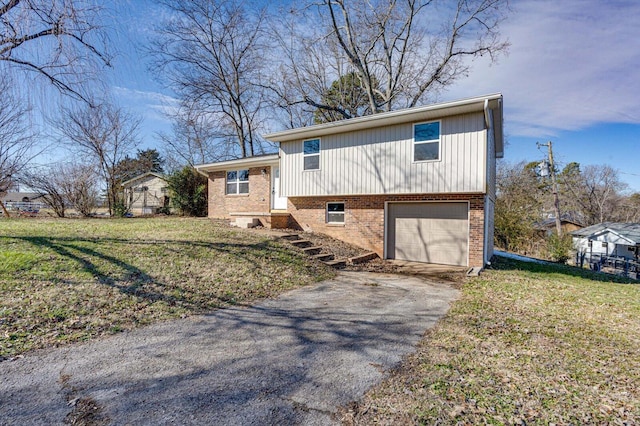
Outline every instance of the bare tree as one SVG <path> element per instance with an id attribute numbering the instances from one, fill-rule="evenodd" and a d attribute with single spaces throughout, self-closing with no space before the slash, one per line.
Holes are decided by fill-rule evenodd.
<path id="1" fill-rule="evenodd" d="M 285 18 L 277 23 L 279 28 L 287 28 L 288 34 L 280 32 L 278 42 L 287 55 L 283 77 L 273 81 L 282 83 L 275 87 L 286 106 L 293 107 L 303 102 L 315 108 L 332 110 L 348 119 L 352 115 L 347 109 L 322 102 L 322 95 L 334 80 L 351 72 L 355 73 L 369 103 L 368 113 L 387 111 L 400 107 L 411 107 L 423 102 L 470 71 L 470 60 L 487 54 L 492 60 L 509 46 L 499 36 L 499 25 L 506 15 L 509 0 L 462 0 L 440 3 L 430 0 L 373 0 L 365 2 L 349 2 L 345 0 L 321 0 L 316 7 L 308 5 L 301 11 L 289 11 L 300 24 L 287 23 Z"/>
<path id="2" fill-rule="evenodd" d="M 113 215 L 116 207 L 120 201 L 120 184 L 117 166 L 126 156 L 133 153 L 139 144 L 138 131 L 141 119 L 116 106 L 106 103 L 96 106 L 87 106 L 63 109 L 61 118 L 57 121 L 56 125 L 62 137 L 62 141 L 66 143 L 71 150 L 84 155 L 87 161 L 92 160 L 99 171 L 106 188 L 109 213 Z"/>
<path id="3" fill-rule="evenodd" d="M 640 193 L 634 193 L 628 196 L 623 196 L 620 203 L 620 207 L 621 207 L 618 211 L 620 218 L 616 220 L 624 222 L 640 223 Z"/>
<path id="4" fill-rule="evenodd" d="M 535 164 L 522 162 L 515 164 L 500 162 L 498 166 L 496 179 L 497 187 L 497 197 L 495 207 L 495 240 L 497 246 L 506 250 L 526 253 L 532 246 L 535 222 L 541 221 L 543 209 L 544 190 L 535 171 Z"/>
<path id="5" fill-rule="evenodd" d="M 27 121 L 29 109 L 15 96 L 9 79 L 0 75 L 0 195 L 4 195 L 12 186 L 17 176 L 36 153 L 33 151 L 37 140 Z M 0 201 L 0 206 L 7 217 L 9 216 L 3 204 Z"/>
<path id="6" fill-rule="evenodd" d="M 233 0 L 164 0 L 160 2 L 171 12 L 169 18 L 156 28 L 157 36 L 151 44 L 150 51 L 154 58 L 153 69 L 165 76 L 190 110 L 199 112 L 196 117 L 207 120 L 206 124 L 216 124 L 215 129 L 216 138 L 233 143 L 236 149 L 229 155 L 233 157 L 248 157 L 262 152 L 256 129 L 261 125 L 261 111 L 264 90 L 260 83 L 265 62 L 263 32 L 265 15 L 262 10 L 250 9 L 244 6 L 245 2 Z M 193 114 L 185 116 L 187 125 L 194 118 Z"/>
<path id="7" fill-rule="evenodd" d="M 54 212 L 57 217 L 65 217 L 67 205 L 64 194 L 60 185 L 62 177 L 55 168 L 41 168 L 39 169 L 34 169 L 21 173 L 20 181 L 39 194 L 44 201 Z"/>
<path id="8" fill-rule="evenodd" d="M 611 220 L 616 220 L 616 206 L 621 200 L 621 194 L 628 186 L 620 179 L 618 171 L 607 165 L 587 165 L 570 179 L 565 179 L 564 184 L 566 189 L 574 198 L 575 202 L 579 205 L 585 225 L 590 225 Z"/>
<path id="9" fill-rule="evenodd" d="M 102 9 L 98 2 L 87 0 L 5 0 L 0 3 L 0 63 L 32 71 L 44 77 L 57 88 L 64 93 L 83 100 L 88 100 L 82 93 L 81 88 L 86 79 L 91 77 L 91 69 L 98 63 L 109 65 L 110 60 L 105 48 L 106 36 L 97 23 L 98 15 Z"/>
<path id="10" fill-rule="evenodd" d="M 95 170 L 91 165 L 75 163 L 69 163 L 65 164 L 60 164 L 56 172 L 58 177 L 59 186 L 64 197 L 69 206 L 74 208 L 80 215 L 87 217 L 94 214 L 98 204 L 99 193 L 98 184 L 98 176 Z"/>
<path id="11" fill-rule="evenodd" d="M 195 108 L 191 105 L 186 104 L 170 117 L 172 122 L 172 133 L 159 133 L 158 136 L 163 145 L 165 157 L 170 170 L 177 170 L 186 165 L 192 166 L 210 162 L 226 160 L 234 158 L 232 154 L 238 143 L 223 138 L 219 138 L 216 129 L 217 125 L 212 116 Z"/>
<path id="12" fill-rule="evenodd" d="M 61 163 L 25 170 L 20 176 L 20 181 L 38 193 L 45 202 L 54 212 L 59 217 L 65 217 L 69 208 L 73 208 L 80 214 L 86 217 L 91 215 L 95 212 L 99 194 L 96 172 L 92 166 L 76 163 Z"/>

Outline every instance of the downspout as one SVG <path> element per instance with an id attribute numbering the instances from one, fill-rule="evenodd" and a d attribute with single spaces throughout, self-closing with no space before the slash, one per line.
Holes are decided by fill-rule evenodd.
<path id="1" fill-rule="evenodd" d="M 197 166 L 193 166 L 193 167 L 196 171 L 196 172 L 205 177 L 209 178 L 209 176 L 208 172 L 203 171 L 199 168 Z"/>
<path id="2" fill-rule="evenodd" d="M 490 120 L 488 111 L 489 109 L 489 101 L 490 100 L 486 99 L 484 101 L 484 109 L 485 125 L 488 130 L 491 126 L 490 125 Z"/>
<path id="3" fill-rule="evenodd" d="M 488 234 L 489 230 L 487 222 L 486 213 L 486 205 L 489 191 L 488 188 L 485 191 L 484 210 L 485 216 L 484 220 L 483 257 L 483 264 L 488 264 L 490 260 L 488 257 Z M 491 131 L 489 123 L 489 103 L 488 99 L 484 99 L 484 111 L 485 125 L 487 132 Z M 487 168 L 490 161 L 488 157 L 489 152 L 488 148 L 485 144 L 485 153 L 486 157 L 485 164 L 485 169 Z M 486 170 L 485 173 L 485 185 L 488 186 L 486 174 Z M 487 136 L 487 142 L 489 139 L 487 134 Z"/>

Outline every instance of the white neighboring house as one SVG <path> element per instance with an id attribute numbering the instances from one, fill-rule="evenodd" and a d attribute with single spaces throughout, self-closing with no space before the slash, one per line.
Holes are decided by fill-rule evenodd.
<path id="1" fill-rule="evenodd" d="M 7 209 L 12 210 L 39 210 L 45 208 L 46 204 L 41 193 L 10 191 L 0 197 L 0 199 Z"/>
<path id="2" fill-rule="evenodd" d="M 640 252 L 640 223 L 624 223 L 605 222 L 594 225 L 571 232 L 575 249 L 581 254 L 584 254 L 589 257 L 594 256 L 601 256 L 621 258 L 632 260 L 638 260 L 638 256 Z"/>
<path id="3" fill-rule="evenodd" d="M 129 207 L 131 213 L 144 215 L 156 213 L 160 207 L 169 207 L 169 199 L 167 187 L 167 182 L 164 176 L 153 172 L 149 172 L 133 178 L 123 183 L 125 197 L 125 201 Z"/>

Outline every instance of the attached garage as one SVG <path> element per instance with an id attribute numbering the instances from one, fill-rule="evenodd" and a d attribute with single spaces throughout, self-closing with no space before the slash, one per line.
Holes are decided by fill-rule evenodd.
<path id="1" fill-rule="evenodd" d="M 469 202 L 416 202 L 414 203 L 388 203 L 386 215 L 386 227 L 387 231 L 386 252 L 386 258 L 432 263 L 464 266 L 468 266 L 469 242 Z"/>

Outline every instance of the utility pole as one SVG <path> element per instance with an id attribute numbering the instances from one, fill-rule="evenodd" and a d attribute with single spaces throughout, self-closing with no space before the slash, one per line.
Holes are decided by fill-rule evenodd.
<path id="1" fill-rule="evenodd" d="M 562 235 L 561 220 L 560 215 L 559 200 L 556 177 L 553 156 L 552 147 L 552 143 L 550 140 L 548 143 L 544 144 L 537 142 L 538 147 L 544 146 L 548 147 L 548 151 L 549 171 L 551 177 L 552 185 L 552 190 L 554 197 L 554 209 L 555 219 L 557 234 L 560 238 Z"/>

